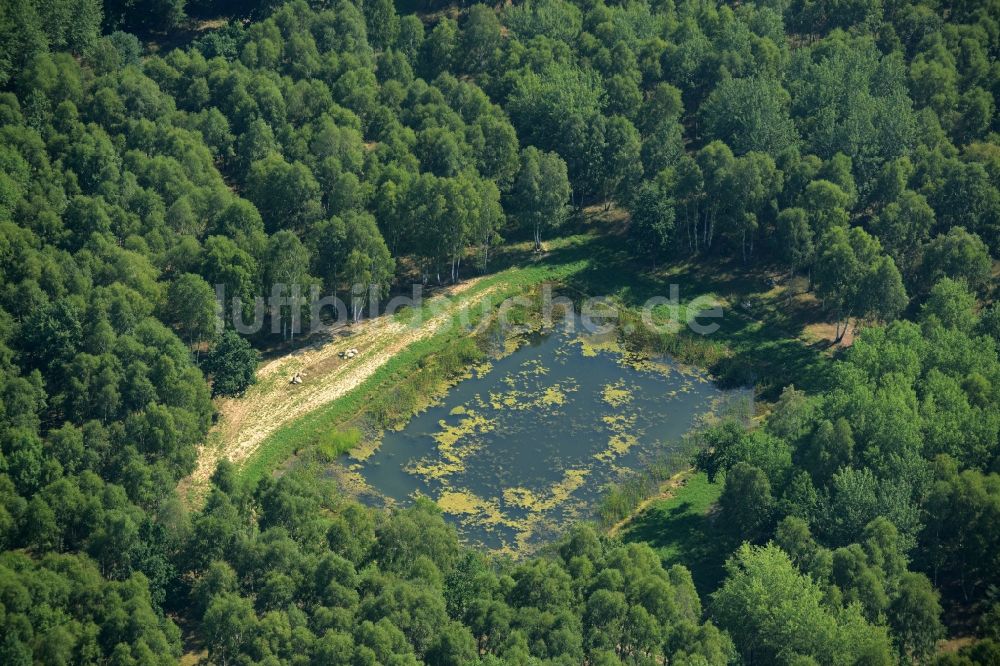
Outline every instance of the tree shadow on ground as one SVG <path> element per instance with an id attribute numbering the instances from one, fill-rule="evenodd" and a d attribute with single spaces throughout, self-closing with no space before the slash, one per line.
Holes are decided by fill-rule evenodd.
<path id="1" fill-rule="evenodd" d="M 703 599 L 720 585 L 724 575 L 724 562 L 738 544 L 719 522 L 712 508 L 697 506 L 689 500 L 675 503 L 668 500 L 653 505 L 637 517 L 623 535 L 623 540 L 629 542 L 645 542 L 658 551 L 665 565 L 681 564 L 689 569 L 699 594 Z"/>
<path id="2" fill-rule="evenodd" d="M 681 303 L 703 294 L 713 294 L 724 303 L 722 318 L 702 321 L 719 324 L 719 329 L 708 338 L 725 345 L 730 353 L 710 369 L 724 388 L 756 386 L 763 398 L 774 399 L 788 383 L 814 392 L 829 387 L 829 358 L 821 353 L 826 345 L 803 340 L 806 326 L 822 319 L 821 310 L 808 299 L 766 296 L 774 290 L 773 272 L 766 267 L 747 267 L 737 262 L 707 258 L 696 258 L 672 263 L 654 271 L 642 271 L 629 256 L 624 241 L 616 236 L 601 236 L 601 243 L 589 243 L 558 249 L 549 254 L 547 261 L 558 262 L 588 259 L 588 266 L 567 279 L 563 285 L 573 298 L 592 296 L 613 296 L 629 307 L 640 307 L 652 297 L 670 297 L 670 284 L 676 284 Z M 745 311 L 743 304 L 753 301 L 753 312 Z M 696 336 L 694 332 L 684 331 L 685 335 Z"/>

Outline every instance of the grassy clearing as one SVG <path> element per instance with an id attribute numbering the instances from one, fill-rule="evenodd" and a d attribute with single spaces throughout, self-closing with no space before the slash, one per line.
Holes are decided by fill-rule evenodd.
<path id="1" fill-rule="evenodd" d="M 634 470 L 621 481 L 606 487 L 597 507 L 597 514 L 603 527 L 607 528 L 612 536 L 625 527 L 648 507 L 652 498 L 663 492 L 665 485 L 672 489 L 680 479 L 690 476 L 695 456 L 706 446 L 703 435 L 705 428 L 723 420 L 734 419 L 748 425 L 753 416 L 754 407 L 752 399 L 743 395 L 721 401 L 711 412 L 699 416 L 697 424 L 679 440 L 665 444 L 664 451 L 638 469 Z"/>
<path id="2" fill-rule="evenodd" d="M 493 311 L 489 308 L 472 307 L 464 324 L 448 326 L 440 333 L 413 343 L 390 359 L 349 393 L 281 427 L 265 439 L 240 469 L 241 478 L 252 483 L 266 475 L 298 452 L 322 443 L 329 433 L 366 415 L 372 416 L 371 425 L 377 428 L 389 427 L 422 408 L 466 371 L 469 365 L 480 359 L 482 352 L 476 349 L 468 330 Z M 532 257 L 526 266 L 506 268 L 481 280 L 462 295 L 462 300 L 470 304 L 489 290 L 488 301 L 495 306 L 509 298 L 523 294 L 543 282 L 559 282 L 588 267 L 589 248 L 597 241 L 595 236 L 587 234 L 567 237 L 551 242 L 545 257 Z M 419 312 L 413 309 L 404 310 L 394 315 L 401 323 L 414 325 L 427 321 L 445 308 L 445 304 L 426 299 Z M 517 253 L 524 250 L 514 245 L 508 252 Z"/>
<path id="3" fill-rule="evenodd" d="M 464 323 L 413 343 L 391 357 L 369 377 L 341 397 L 283 425 L 268 436 L 242 466 L 240 474 L 250 482 L 262 478 L 298 452 L 322 443 L 329 433 L 349 426 L 392 427 L 426 406 L 480 358 L 468 331 L 506 298 L 525 294 L 543 282 L 558 283 L 558 292 L 577 300 L 593 295 L 609 296 L 621 309 L 624 344 L 631 350 L 668 354 L 684 362 L 707 368 L 725 388 L 756 385 L 758 396 L 771 399 L 788 382 L 807 389 L 823 388 L 828 357 L 823 344 L 809 340 L 805 329 L 817 314 L 806 309 L 789 318 L 777 304 L 782 296 L 766 270 L 752 271 L 731 262 L 702 262 L 678 261 L 653 270 L 634 261 L 623 237 L 600 228 L 599 220 L 580 233 L 548 241 L 543 254 L 533 252 L 530 243 L 514 244 L 502 249 L 493 260 L 494 273 L 484 277 L 460 296 L 466 303 L 475 303 L 482 293 L 490 308 L 472 307 Z M 670 297 L 670 284 L 678 284 L 681 322 L 691 321 L 699 311 L 687 305 L 695 298 L 723 306 L 723 318 L 710 320 L 721 326 L 714 335 L 697 335 L 684 326 L 675 332 L 654 332 L 642 325 L 639 310 L 649 297 Z M 393 316 L 397 322 L 417 326 L 449 306 L 426 298 L 420 310 L 406 309 Z M 672 312 L 661 305 L 653 311 L 654 320 L 664 321 Z M 638 497 L 649 488 L 636 488 L 628 494 Z M 752 298 L 753 311 L 741 306 Z M 621 506 L 633 503 L 630 497 Z M 805 387 L 802 378 L 811 379 Z"/>
<path id="4" fill-rule="evenodd" d="M 350 427 L 344 430 L 332 430 L 325 433 L 319 437 L 316 443 L 316 449 L 319 456 L 324 460 L 331 461 L 354 448 L 360 443 L 363 437 L 363 433 L 357 428 Z"/>
<path id="5" fill-rule="evenodd" d="M 602 243 L 593 245 L 591 264 L 566 281 L 567 289 L 580 294 L 610 295 L 625 308 L 637 313 L 651 297 L 670 298 L 670 286 L 675 284 L 680 306 L 680 321 L 690 320 L 696 313 L 685 305 L 704 295 L 703 302 L 713 300 L 723 307 L 723 317 L 715 319 L 700 319 L 701 323 L 718 323 L 720 329 L 709 335 L 700 335 L 683 326 L 676 334 L 653 334 L 636 325 L 625 341 L 639 348 L 670 354 L 679 360 L 707 368 L 725 388 L 753 385 L 764 399 L 774 399 L 785 385 L 791 383 L 808 390 L 820 390 L 829 385 L 829 342 L 810 335 L 809 326 L 826 319 L 817 303 L 796 280 L 787 280 L 788 285 L 776 286 L 775 280 L 785 280 L 787 276 L 764 267 L 744 264 L 738 261 L 704 257 L 677 260 L 655 268 L 637 261 L 627 245 L 627 237 L 607 233 Z M 654 317 L 666 315 L 664 306 L 654 309 Z"/>
<path id="6" fill-rule="evenodd" d="M 675 449 L 664 453 L 640 470 L 627 475 L 625 479 L 606 488 L 598 503 L 596 511 L 602 526 L 613 531 L 615 526 L 627 520 L 646 500 L 660 491 L 664 484 L 689 467 L 694 453 L 688 446 L 693 440 L 685 440 Z"/>
<path id="7" fill-rule="evenodd" d="M 722 579 L 724 561 L 735 545 L 722 527 L 715 521 L 712 511 L 722 492 L 722 482 L 711 483 L 703 471 L 692 474 L 664 500 L 654 501 L 620 533 L 624 542 L 646 542 L 656 550 L 666 565 L 682 564 L 691 570 L 699 594 L 704 595 L 714 590 Z"/>

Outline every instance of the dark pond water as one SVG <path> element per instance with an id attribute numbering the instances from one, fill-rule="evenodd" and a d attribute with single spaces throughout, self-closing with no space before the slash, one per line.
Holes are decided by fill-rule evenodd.
<path id="1" fill-rule="evenodd" d="M 386 432 L 379 448 L 367 459 L 344 464 L 369 500 L 405 504 L 420 493 L 435 500 L 456 525 L 462 540 L 499 550 L 523 552 L 561 532 L 572 520 L 591 518 L 602 487 L 643 464 L 643 460 L 663 453 L 702 417 L 728 398 L 703 372 L 671 362 L 636 359 L 617 350 L 613 340 L 580 336 L 563 324 L 554 331 L 534 337 L 511 354 L 473 372 L 473 377 L 457 384 L 439 404 L 413 417 L 403 430 Z"/>

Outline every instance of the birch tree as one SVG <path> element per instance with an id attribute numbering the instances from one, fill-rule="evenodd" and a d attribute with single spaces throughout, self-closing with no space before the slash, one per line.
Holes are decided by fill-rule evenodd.
<path id="1" fill-rule="evenodd" d="M 555 229 L 564 222 L 568 214 L 568 204 L 570 189 L 566 164 L 557 154 L 544 152 L 530 145 L 521 153 L 521 166 L 507 203 L 507 210 L 519 223 L 522 227 L 532 231 L 535 249 L 540 249 L 543 232 Z"/>

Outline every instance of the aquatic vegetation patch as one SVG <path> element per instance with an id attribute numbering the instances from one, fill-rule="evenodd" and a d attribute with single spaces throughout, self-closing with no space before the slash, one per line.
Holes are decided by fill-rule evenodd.
<path id="1" fill-rule="evenodd" d="M 512 389 L 500 392 L 488 392 L 487 396 L 488 400 L 477 394 L 472 401 L 481 409 L 491 409 L 497 411 L 524 411 L 541 410 L 566 404 L 568 398 L 567 394 L 577 391 L 579 387 L 572 379 L 550 385 L 534 387 L 530 390 Z"/>
<path id="2" fill-rule="evenodd" d="M 492 359 L 488 371 L 459 382 L 435 405 L 413 417 L 402 432 L 387 432 L 377 453 L 363 462 L 361 472 L 370 486 L 402 503 L 420 494 L 435 499 L 464 540 L 514 555 L 526 554 L 556 534 L 573 520 L 594 518 L 602 489 L 630 474 L 663 447 L 681 436 L 720 392 L 713 385 L 698 380 L 701 376 L 666 360 L 624 350 L 616 335 L 582 336 L 556 327 L 544 333 L 519 337 L 521 344 L 512 355 Z"/>
<path id="3" fill-rule="evenodd" d="M 591 470 L 584 468 L 566 470 L 563 474 L 563 478 L 549 487 L 539 492 L 527 488 L 519 487 L 505 489 L 503 495 L 505 502 L 532 512 L 541 512 L 550 510 L 567 500 L 571 493 L 580 487 Z"/>
<path id="4" fill-rule="evenodd" d="M 446 454 L 464 437 L 476 432 L 486 432 L 495 426 L 495 422 L 477 413 L 465 410 L 466 417 L 455 425 L 450 425 L 443 421 L 438 422 L 443 430 L 433 436 L 438 445 L 438 449 L 442 454 Z"/>
<path id="5" fill-rule="evenodd" d="M 587 358 L 597 357 L 601 352 L 605 352 L 619 354 L 623 353 L 624 349 L 615 336 L 606 335 L 598 336 L 581 335 L 573 338 L 572 342 L 579 347 L 582 355 Z"/>
<path id="6" fill-rule="evenodd" d="M 452 514 L 462 514 L 469 515 L 487 513 L 491 506 L 481 498 L 469 492 L 446 490 L 440 494 L 436 500 L 437 505 L 445 512 Z"/>
<path id="7" fill-rule="evenodd" d="M 471 436 L 491 431 L 495 426 L 495 421 L 474 412 L 466 410 L 466 416 L 452 426 L 444 421 L 439 421 L 440 431 L 434 434 L 433 438 L 437 445 L 437 458 L 423 460 L 409 467 L 408 471 L 432 479 L 441 479 L 464 471 L 466 458 L 483 445 L 482 441 Z"/>
<path id="8" fill-rule="evenodd" d="M 540 399 L 541 404 L 548 406 L 564 405 L 567 399 L 566 392 L 561 389 L 558 384 L 547 388 Z"/>
<path id="9" fill-rule="evenodd" d="M 607 384 L 603 387 L 602 396 L 603 400 L 613 407 L 617 408 L 629 403 L 632 399 L 632 391 L 626 387 L 623 379 L 616 382 Z"/>
<path id="10" fill-rule="evenodd" d="M 594 456 L 599 460 L 608 460 L 625 454 L 634 446 L 638 443 L 638 439 L 635 435 L 628 433 L 616 433 L 609 438 L 607 448 Z"/>
<path id="11" fill-rule="evenodd" d="M 491 361 L 487 360 L 472 367 L 470 373 L 472 377 L 482 377 L 489 373 L 492 370 L 493 364 Z"/>
<path id="12" fill-rule="evenodd" d="M 625 366 L 641 372 L 654 372 L 668 375 L 675 369 L 671 364 L 652 358 L 644 354 L 631 352 L 627 352 L 619 356 L 619 363 Z"/>
<path id="13" fill-rule="evenodd" d="M 354 460 L 363 461 L 374 455 L 381 443 L 381 438 L 359 438 L 358 443 L 351 447 L 348 452 L 348 456 Z"/>
<path id="14" fill-rule="evenodd" d="M 638 443 L 638 437 L 635 431 L 638 418 L 636 414 L 616 413 L 602 416 L 601 420 L 611 433 L 607 441 L 607 446 L 601 451 L 595 454 L 594 458 L 601 461 L 610 461 L 625 454 Z"/>

